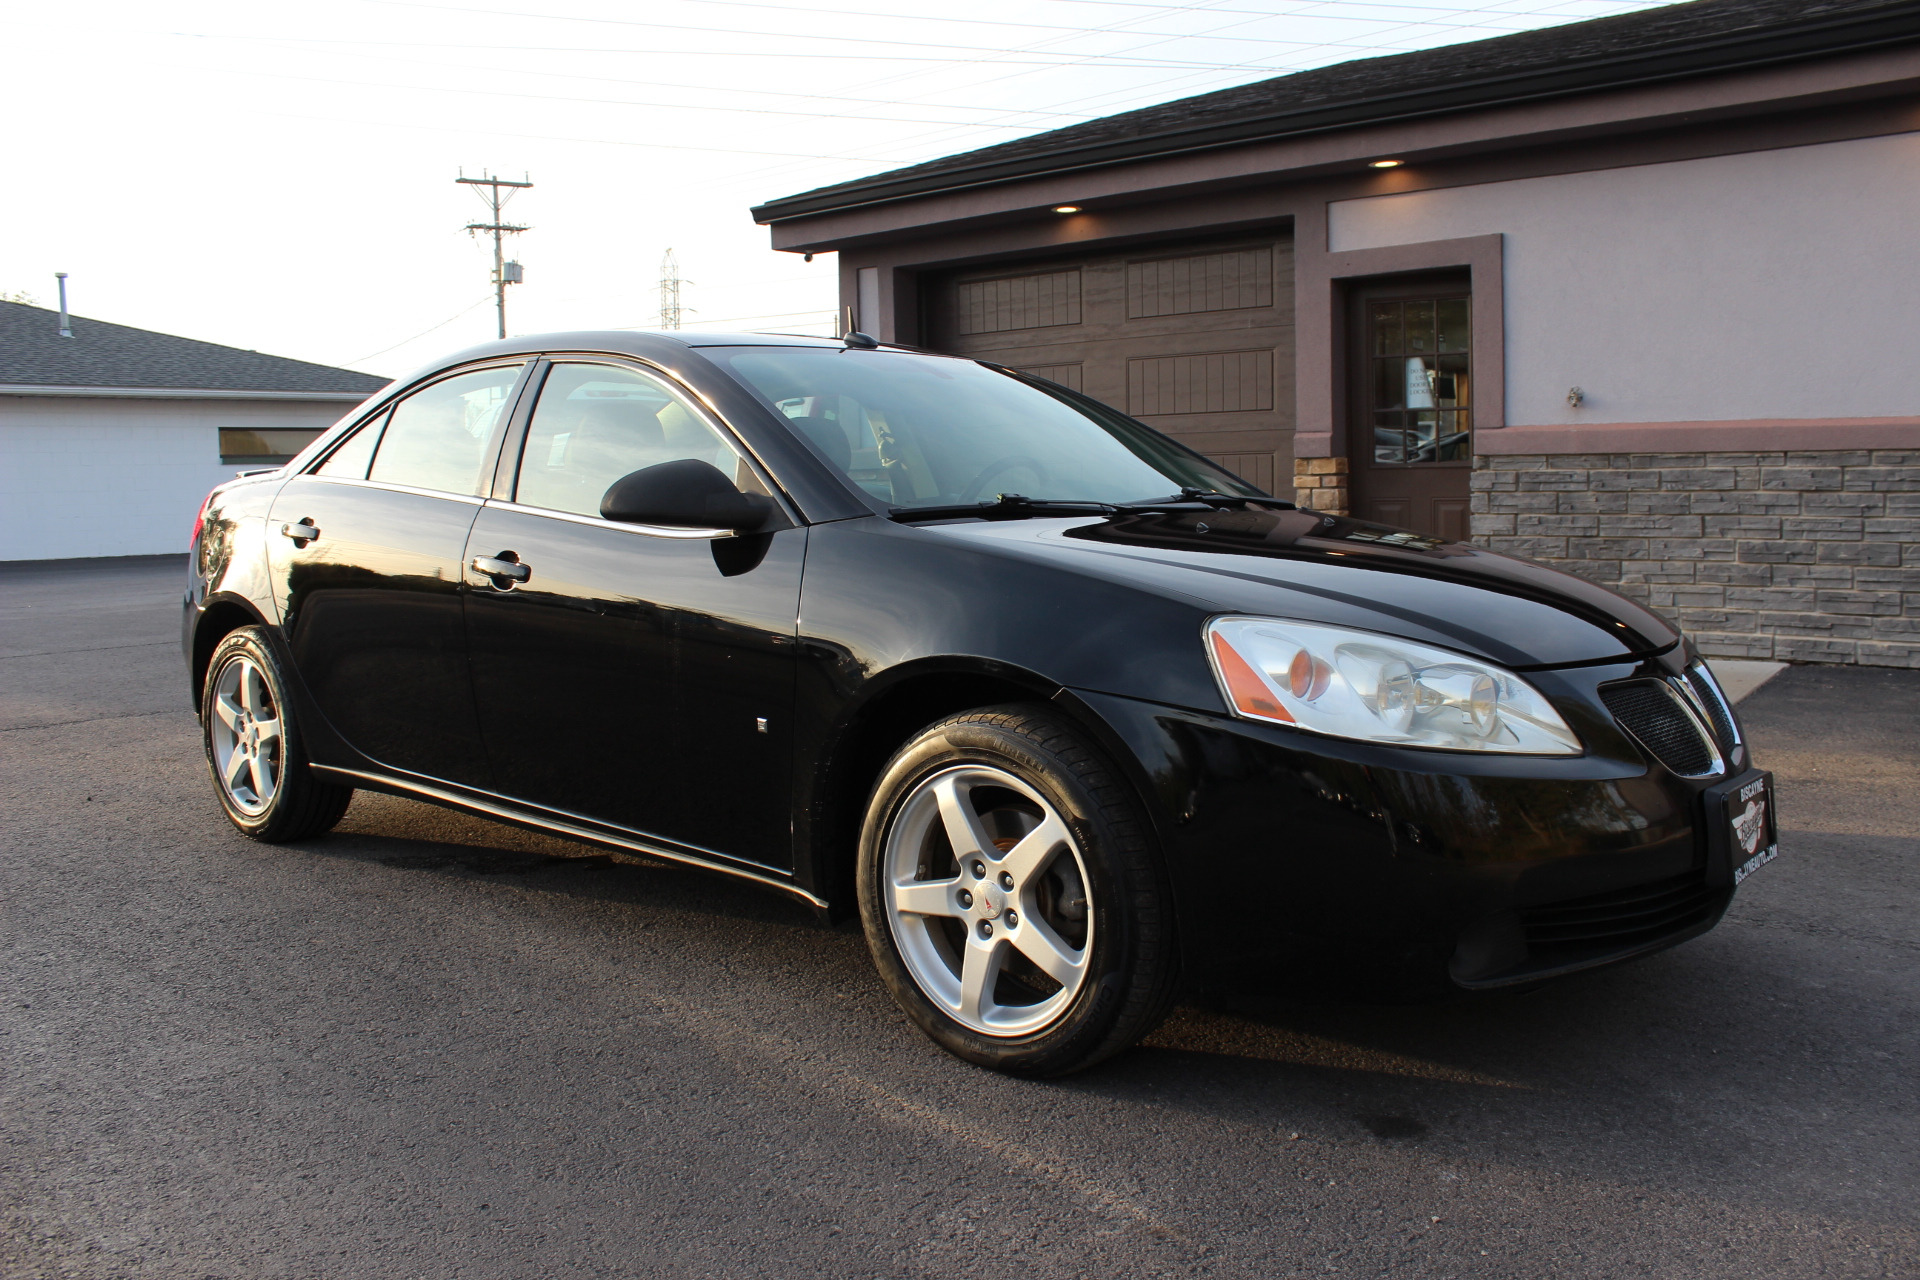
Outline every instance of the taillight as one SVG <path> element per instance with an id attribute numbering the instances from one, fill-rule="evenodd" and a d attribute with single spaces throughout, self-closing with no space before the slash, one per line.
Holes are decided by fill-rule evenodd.
<path id="1" fill-rule="evenodd" d="M 214 493 L 210 492 L 203 501 L 193 523 L 189 544 L 190 549 L 197 544 L 203 530 L 207 511 L 213 501 Z"/>

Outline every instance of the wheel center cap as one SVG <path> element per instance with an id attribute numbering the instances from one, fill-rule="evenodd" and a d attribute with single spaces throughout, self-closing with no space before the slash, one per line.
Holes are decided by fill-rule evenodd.
<path id="1" fill-rule="evenodd" d="M 983 885 L 977 896 L 976 901 L 981 914 L 986 919 L 996 918 L 1001 912 L 1004 902 L 1001 892 L 996 888 Z"/>

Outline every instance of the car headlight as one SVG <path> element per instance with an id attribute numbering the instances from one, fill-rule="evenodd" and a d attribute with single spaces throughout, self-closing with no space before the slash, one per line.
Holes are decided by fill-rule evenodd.
<path id="1" fill-rule="evenodd" d="M 1228 704 L 1241 717 L 1293 726 L 1330 736 L 1411 746 L 1517 754 L 1572 755 L 1581 753 L 1580 741 L 1544 697 L 1513 672 L 1450 651 L 1382 634 L 1274 618 L 1229 616 L 1212 619 L 1205 638 L 1214 670 Z"/>

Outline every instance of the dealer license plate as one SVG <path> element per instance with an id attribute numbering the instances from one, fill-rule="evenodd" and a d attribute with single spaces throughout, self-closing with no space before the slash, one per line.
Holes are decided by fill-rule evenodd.
<path id="1" fill-rule="evenodd" d="M 1726 798 L 1729 847 L 1731 854 L 1733 883 L 1737 885 L 1779 855 L 1770 773 L 1761 775 L 1740 787 Z"/>

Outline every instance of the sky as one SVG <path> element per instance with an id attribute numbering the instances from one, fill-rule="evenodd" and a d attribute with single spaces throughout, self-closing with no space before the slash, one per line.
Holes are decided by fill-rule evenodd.
<path id="1" fill-rule="evenodd" d="M 312 0 L 296 5 L 220 0 L 71 0 L 0 10 L 7 56 L 0 105 L 10 123 L 0 218 L 0 293 L 56 304 L 55 271 L 67 271 L 74 314 L 391 376 L 494 336 L 490 242 L 462 229 L 488 212 L 457 175 L 526 178 L 505 219 L 531 228 L 509 244 L 527 282 L 508 288 L 509 332 L 657 326 L 663 254 L 677 255 L 686 328 L 831 333 L 836 296 L 834 258 L 776 254 L 748 209 L 759 202 L 1125 110 L 1322 65 L 1654 7 L 1650 0 L 1489 0 L 1467 4 L 1216 0 L 1169 4 L 1130 0 L 832 0 L 819 5 L 767 0 L 475 0 Z"/>

